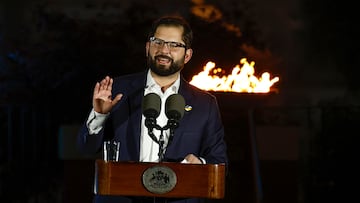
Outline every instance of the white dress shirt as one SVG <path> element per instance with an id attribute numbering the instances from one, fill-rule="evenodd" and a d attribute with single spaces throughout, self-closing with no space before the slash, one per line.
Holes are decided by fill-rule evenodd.
<path id="1" fill-rule="evenodd" d="M 164 127 L 167 123 L 167 118 L 165 114 L 165 102 L 168 97 L 173 94 L 177 94 L 180 81 L 180 77 L 168 88 L 163 93 L 161 88 L 154 80 L 149 71 L 147 77 L 147 82 L 145 90 L 144 95 L 151 93 L 155 93 L 160 96 L 161 100 L 161 109 L 159 117 L 157 119 L 157 123 L 160 127 Z M 159 153 L 159 145 L 151 139 L 151 138 L 148 134 L 148 130 L 145 126 L 145 118 L 143 114 L 142 118 L 141 133 L 140 141 L 141 145 L 140 150 L 140 162 L 158 162 L 159 160 L 158 151 Z M 164 145 L 165 150 L 167 145 L 169 136 L 169 130 L 163 131 Z M 158 141 L 160 136 L 161 132 L 160 130 L 154 129 L 154 134 Z"/>

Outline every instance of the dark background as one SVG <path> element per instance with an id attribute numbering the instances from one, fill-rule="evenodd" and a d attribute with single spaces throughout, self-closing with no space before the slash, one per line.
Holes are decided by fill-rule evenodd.
<path id="1" fill-rule="evenodd" d="M 356 7 L 346 1 L 324 0 L 277 0 L 273 1 L 259 0 L 188 1 L 142 0 L 131 1 L 109 0 L 33 0 L 1 0 L 0 7 L 0 202 L 91 202 L 93 174 L 93 157 L 84 157 L 75 152 L 74 141 L 78 126 L 84 121 L 90 108 L 93 84 L 108 74 L 114 76 L 141 71 L 145 68 L 144 52 L 147 32 L 152 21 L 163 14 L 178 13 L 188 19 L 194 30 L 193 58 L 185 67 L 183 74 L 190 81 L 193 75 L 199 73 L 207 62 L 211 61 L 228 72 L 244 58 L 255 62 L 256 76 L 267 71 L 281 79 L 275 86 L 277 92 L 264 95 L 234 94 L 216 94 L 223 114 L 230 159 L 230 172 L 227 178 L 225 198 L 215 202 L 287 202 L 344 202 L 354 197 L 355 188 L 347 184 L 353 181 L 356 127 L 360 120 L 358 76 L 359 78 L 357 15 Z"/>

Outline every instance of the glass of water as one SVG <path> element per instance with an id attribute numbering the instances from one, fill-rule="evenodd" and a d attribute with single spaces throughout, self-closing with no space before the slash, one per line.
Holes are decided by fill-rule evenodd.
<path id="1" fill-rule="evenodd" d="M 105 141 L 103 144 L 103 159 L 106 161 L 119 161 L 120 149 L 120 142 L 116 141 Z"/>

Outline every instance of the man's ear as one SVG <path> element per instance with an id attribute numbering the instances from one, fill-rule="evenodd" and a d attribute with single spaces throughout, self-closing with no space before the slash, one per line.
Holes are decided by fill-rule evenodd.
<path id="1" fill-rule="evenodd" d="M 192 59 L 193 50 L 190 48 L 186 50 L 184 63 L 186 64 L 189 60 L 190 62 L 191 57 Z"/>

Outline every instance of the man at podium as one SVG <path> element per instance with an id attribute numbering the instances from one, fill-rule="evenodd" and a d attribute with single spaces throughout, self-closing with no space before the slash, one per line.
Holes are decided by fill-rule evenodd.
<path id="1" fill-rule="evenodd" d="M 95 154 L 102 150 L 104 141 L 114 141 L 120 144 L 118 156 L 118 161 L 151 162 L 177 162 L 197 164 L 209 164 L 228 163 L 226 144 L 224 140 L 224 129 L 216 97 L 209 93 L 189 84 L 181 75 L 181 71 L 186 63 L 191 59 L 193 52 L 191 46 L 193 38 L 193 33 L 188 23 L 181 16 L 164 16 L 154 22 L 148 34 L 148 38 L 145 46 L 146 50 L 147 66 L 143 72 L 113 78 L 108 76 L 95 84 L 92 102 L 93 106 L 78 135 L 78 145 L 83 153 Z M 141 203 L 154 202 L 165 203 L 197 203 L 204 202 L 204 199 L 192 198 L 161 198 L 113 196 L 95 195 L 94 202 Z"/>

